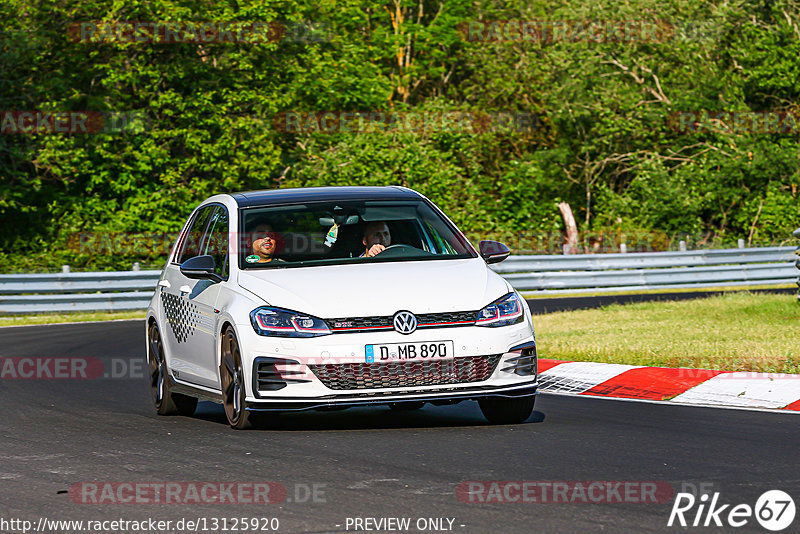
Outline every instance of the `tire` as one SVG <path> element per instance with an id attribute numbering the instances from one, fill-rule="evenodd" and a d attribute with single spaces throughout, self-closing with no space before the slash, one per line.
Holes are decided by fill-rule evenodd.
<path id="1" fill-rule="evenodd" d="M 485 418 L 492 424 L 517 424 L 526 421 L 532 413 L 535 403 L 535 396 L 513 398 L 490 397 L 479 399 L 479 406 Z"/>
<path id="2" fill-rule="evenodd" d="M 175 415 L 192 416 L 196 410 L 198 399 L 171 391 L 171 382 L 164 354 L 163 341 L 156 323 L 152 322 L 148 330 L 148 374 L 152 401 L 158 415 Z"/>
<path id="3" fill-rule="evenodd" d="M 247 411 L 246 398 L 246 391 L 244 379 L 245 375 L 242 368 L 241 356 L 237 339 L 233 328 L 229 326 L 223 333 L 220 370 L 220 382 L 226 418 L 232 429 L 240 430 L 251 428 L 252 424 L 251 414 Z"/>
<path id="4" fill-rule="evenodd" d="M 392 410 L 399 411 L 412 411 L 421 409 L 425 404 L 422 400 L 418 402 L 411 402 L 396 404 L 391 404 L 390 407 Z"/>

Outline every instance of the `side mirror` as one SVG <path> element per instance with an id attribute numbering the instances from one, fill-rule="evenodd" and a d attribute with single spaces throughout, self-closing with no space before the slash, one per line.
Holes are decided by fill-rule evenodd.
<path id="1" fill-rule="evenodd" d="M 495 241 L 484 240 L 479 242 L 479 249 L 481 257 L 489 264 L 498 263 L 504 261 L 511 253 L 510 249 L 502 243 Z"/>
<path id="2" fill-rule="evenodd" d="M 220 282 L 224 279 L 215 273 L 215 262 L 212 256 L 208 255 L 203 255 L 190 258 L 182 263 L 180 267 L 181 273 L 188 278 L 193 279 L 207 279 L 216 282 Z"/>

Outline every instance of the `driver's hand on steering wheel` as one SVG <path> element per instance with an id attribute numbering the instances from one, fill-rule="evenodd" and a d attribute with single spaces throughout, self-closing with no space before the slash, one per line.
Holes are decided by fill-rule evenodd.
<path id="1" fill-rule="evenodd" d="M 385 250 L 386 248 L 384 245 L 380 244 L 375 244 L 366 251 L 365 257 L 373 257 L 379 254 Z"/>

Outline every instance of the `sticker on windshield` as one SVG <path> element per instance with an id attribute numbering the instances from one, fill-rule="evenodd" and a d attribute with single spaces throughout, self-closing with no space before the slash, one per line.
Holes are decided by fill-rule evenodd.
<path id="1" fill-rule="evenodd" d="M 260 256 L 256 255 L 250 255 L 245 258 L 245 261 L 249 263 L 255 263 L 259 262 L 260 258 Z"/>

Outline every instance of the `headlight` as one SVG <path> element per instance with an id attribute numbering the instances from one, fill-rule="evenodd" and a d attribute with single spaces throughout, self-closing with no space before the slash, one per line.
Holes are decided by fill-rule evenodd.
<path id="1" fill-rule="evenodd" d="M 252 311 L 250 315 L 253 328 L 258 334 L 266 336 L 289 337 L 313 337 L 332 334 L 325 321 L 305 314 L 277 308 L 263 307 Z"/>
<path id="2" fill-rule="evenodd" d="M 522 304 L 518 296 L 514 293 L 510 293 L 486 307 L 479 312 L 476 324 L 478 326 L 499 327 L 518 323 L 524 321 Z"/>

